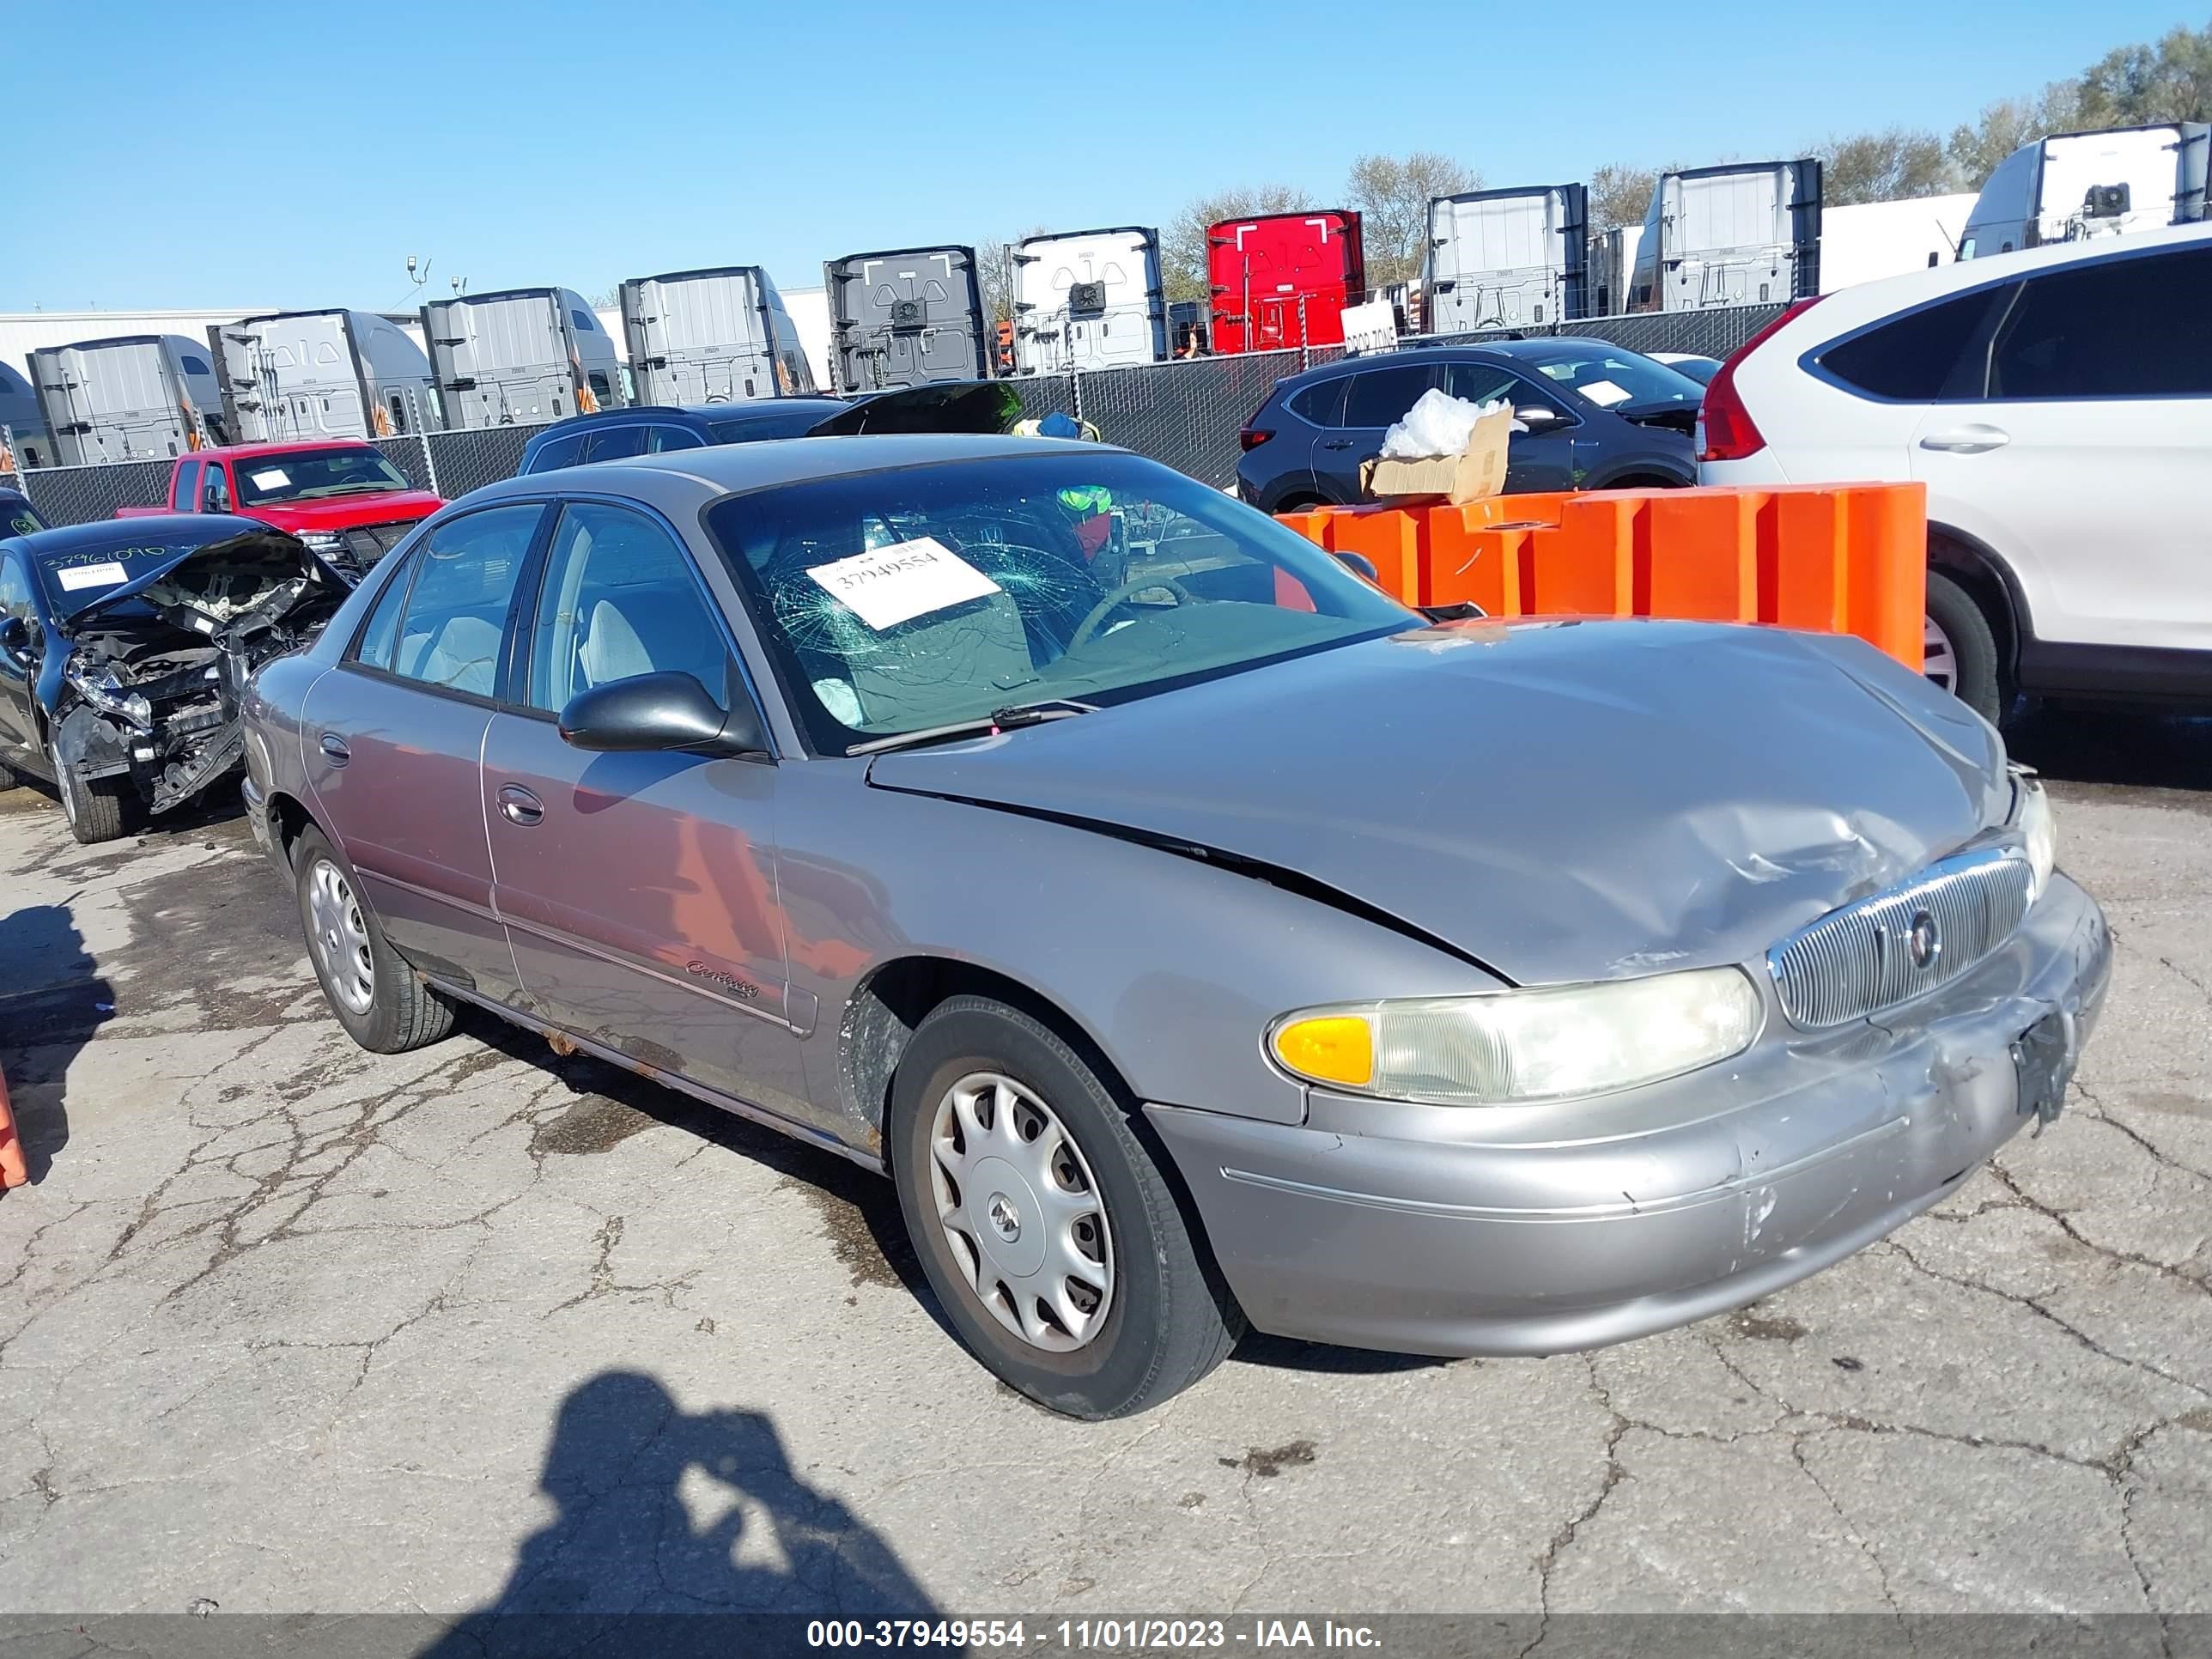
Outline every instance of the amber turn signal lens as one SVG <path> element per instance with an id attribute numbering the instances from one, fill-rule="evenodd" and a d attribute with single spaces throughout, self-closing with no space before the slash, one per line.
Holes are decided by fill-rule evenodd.
<path id="1" fill-rule="evenodd" d="M 1337 1015 L 1297 1019 L 1282 1025 L 1273 1035 L 1273 1047 L 1278 1060 L 1292 1073 L 1318 1081 L 1364 1086 L 1374 1079 L 1374 1046 L 1369 1022 L 1364 1018 Z"/>

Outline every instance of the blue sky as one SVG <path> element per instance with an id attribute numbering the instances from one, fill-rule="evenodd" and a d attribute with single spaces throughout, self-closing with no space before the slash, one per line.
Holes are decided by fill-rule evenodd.
<path id="1" fill-rule="evenodd" d="M 0 310 L 413 304 L 404 257 L 431 258 L 434 291 L 465 275 L 474 289 L 557 283 L 595 293 L 624 276 L 707 264 L 763 263 L 783 287 L 818 283 L 823 258 L 866 250 L 1115 223 L 1164 223 L 1184 201 L 1218 185 L 1285 179 L 1334 197 L 1356 153 L 1436 148 L 1469 161 L 1492 185 L 1570 180 L 1608 161 L 1652 163 L 1788 152 L 1828 132 L 1905 122 L 1948 130 L 1994 98 L 2035 90 L 2118 45 L 2150 39 L 2203 11 L 2130 0 L 1675 7 L 1584 0 L 1556 8 L 1419 4 L 1388 13 L 1333 4 L 1024 6 L 696 3 L 658 0 L 619 8 L 470 0 L 348 7 L 78 2 L 16 8 L 0 36 L 16 119 L 0 192 Z"/>

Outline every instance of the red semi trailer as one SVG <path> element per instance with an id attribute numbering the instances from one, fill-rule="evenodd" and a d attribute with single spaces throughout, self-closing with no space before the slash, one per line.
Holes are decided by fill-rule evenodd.
<path id="1" fill-rule="evenodd" d="M 1209 281 L 1213 316 L 1212 349 L 1218 355 L 1342 343 L 1342 310 L 1366 297 L 1359 214 L 1337 208 L 1258 216 L 1218 222 L 1208 229 Z"/>

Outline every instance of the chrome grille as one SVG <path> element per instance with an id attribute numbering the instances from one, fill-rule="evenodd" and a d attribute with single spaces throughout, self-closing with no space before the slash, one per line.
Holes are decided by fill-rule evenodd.
<path id="1" fill-rule="evenodd" d="M 1940 986 L 1974 966 L 2008 938 L 2027 912 L 2033 875 L 2026 857 L 2014 848 L 1994 848 L 1963 854 L 1932 864 L 1910 883 L 1837 909 L 1777 945 L 1768 953 L 1768 965 L 1785 1013 L 1801 1029 L 1826 1028 L 1893 1008 Z"/>

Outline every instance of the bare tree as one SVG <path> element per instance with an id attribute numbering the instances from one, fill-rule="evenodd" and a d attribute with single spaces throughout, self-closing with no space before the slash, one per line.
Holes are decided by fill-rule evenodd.
<path id="1" fill-rule="evenodd" d="M 1310 193 L 1300 186 L 1276 184 L 1219 191 L 1187 204 L 1162 231 L 1162 259 L 1164 284 L 1169 300 L 1176 301 L 1209 299 L 1206 237 L 1210 226 L 1230 220 L 1265 214 L 1297 211 L 1315 205 Z"/>
<path id="2" fill-rule="evenodd" d="M 1019 289 L 1018 249 L 1022 240 L 1045 234 L 1046 227 L 1032 226 L 1012 239 L 987 240 L 977 247 L 978 276 L 988 318 L 994 325 L 1012 319 Z"/>
<path id="3" fill-rule="evenodd" d="M 1985 107 L 1976 121 L 1956 127 L 1947 148 L 1964 189 L 1978 190 L 1996 166 L 2014 150 L 2042 136 L 2077 127 L 2080 111 L 2078 91 L 2073 83 L 2059 82 L 2033 98 L 2001 100 Z"/>
<path id="4" fill-rule="evenodd" d="M 1609 162 L 1595 169 L 1587 181 L 1589 223 L 1592 232 L 1643 222 L 1662 170 Z"/>
<path id="5" fill-rule="evenodd" d="M 1345 191 L 1347 205 L 1360 212 L 1368 283 L 1375 290 L 1412 278 L 1419 273 L 1427 236 L 1430 204 L 1434 198 L 1479 189 L 1482 179 L 1476 171 L 1437 152 L 1415 151 L 1400 157 L 1361 154 L 1352 164 Z"/>
<path id="6" fill-rule="evenodd" d="M 1823 201 L 1835 206 L 1905 199 L 1946 193 L 1959 187 L 1960 173 L 1942 137 L 1934 131 L 1893 127 L 1885 130 L 1833 137 L 1811 149 L 1823 162 Z"/>

